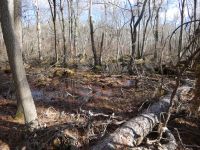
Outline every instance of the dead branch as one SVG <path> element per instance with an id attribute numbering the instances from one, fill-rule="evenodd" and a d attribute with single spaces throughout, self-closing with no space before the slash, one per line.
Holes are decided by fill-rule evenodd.
<path id="1" fill-rule="evenodd" d="M 143 141 L 144 137 L 146 137 L 160 121 L 161 119 L 161 114 L 162 114 L 168 111 L 169 107 L 170 107 L 171 93 L 170 93 L 163 97 L 157 102 L 152 105 L 146 110 L 141 114 L 134 118 L 130 120 L 117 129 L 114 133 L 111 134 L 103 140 L 98 143 L 93 147 L 92 148 L 93 150 L 98 149 L 98 150 L 107 149 L 116 149 L 133 148 L 139 145 Z M 179 91 L 175 94 L 180 94 L 182 90 L 186 88 L 191 88 L 186 86 L 184 88 L 180 87 L 177 91 Z M 172 150 L 171 147 L 176 148 L 175 144 L 174 145 L 172 144 L 174 146 L 166 146 L 171 148 L 169 149 Z M 175 143 L 175 139 L 174 138 L 174 143 Z"/>

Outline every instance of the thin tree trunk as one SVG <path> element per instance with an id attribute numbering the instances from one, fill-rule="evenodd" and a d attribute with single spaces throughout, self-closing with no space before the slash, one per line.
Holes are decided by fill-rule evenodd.
<path id="1" fill-rule="evenodd" d="M 64 54 L 63 65 L 66 66 L 67 64 L 67 59 L 66 61 L 67 57 L 67 50 L 66 43 L 65 28 L 64 13 L 64 0 L 60 0 L 60 8 L 61 16 L 62 26 L 62 30 L 63 44 L 63 50 Z"/>
<path id="2" fill-rule="evenodd" d="M 180 60 L 181 55 L 182 45 L 183 31 L 183 26 L 181 26 L 180 31 L 179 39 L 178 48 L 178 60 Z M 181 6 L 179 6 L 180 8 L 181 22 L 181 24 L 183 24 L 184 18 L 184 12 L 185 4 L 185 0 L 181 0 L 180 3 L 182 4 L 178 4 Z"/>
<path id="3" fill-rule="evenodd" d="M 102 53 L 103 49 L 107 49 L 108 47 L 108 43 L 107 36 L 108 38 L 107 34 L 108 35 L 107 31 L 108 33 L 107 28 L 108 15 L 108 11 L 107 4 L 104 4 L 104 22 L 105 28 L 102 34 L 104 34 L 103 37 L 103 41 L 104 39 L 103 43 L 102 50 L 100 55 L 101 63 L 103 58 L 102 55 Z"/>
<path id="4" fill-rule="evenodd" d="M 72 58 L 73 57 L 73 53 L 72 48 L 73 47 L 72 44 L 72 38 L 73 34 L 72 36 L 73 32 L 73 24 L 72 20 L 73 22 L 72 17 L 72 6 L 73 0 L 67 0 L 67 5 L 68 3 L 67 7 L 68 5 L 68 41 L 70 52 L 70 57 Z"/>
<path id="5" fill-rule="evenodd" d="M 74 54 L 73 43 L 74 32 L 73 28 L 74 24 L 74 18 L 73 17 L 74 13 L 73 4 L 73 0 L 71 0 L 70 4 L 71 14 L 70 18 L 71 24 L 70 30 L 71 34 L 71 42 L 72 54 L 72 58 L 74 58 Z"/>
<path id="6" fill-rule="evenodd" d="M 121 42 L 120 44 L 121 36 L 121 32 L 119 28 L 117 31 L 117 58 L 115 59 L 119 60 L 121 51 L 120 49 L 122 48 L 120 48 Z"/>
<path id="7" fill-rule="evenodd" d="M 139 22 L 137 34 L 137 53 L 136 58 L 139 59 L 141 58 L 140 51 L 140 26 L 141 28 L 140 22 Z M 138 12 L 138 16 L 139 16 L 140 10 L 139 6 L 137 12 Z M 138 1 L 137 2 L 138 4 Z"/>
<path id="8" fill-rule="evenodd" d="M 100 60 L 98 58 L 95 45 L 94 40 L 94 30 L 92 16 L 92 0 L 90 0 L 89 16 L 89 20 L 90 30 L 91 41 L 92 49 L 94 60 L 94 64 L 95 68 L 96 66 L 100 66 L 101 64 Z"/>
<path id="9" fill-rule="evenodd" d="M 197 16 L 196 18 L 197 6 L 197 0 L 194 0 L 194 20 L 196 20 Z M 196 22 L 194 22 L 194 32 L 196 29 Z"/>
<path id="10" fill-rule="evenodd" d="M 140 59 L 141 57 L 140 44 L 140 23 L 139 23 L 137 35 L 137 59 Z"/>
<path id="11" fill-rule="evenodd" d="M 74 17 L 74 34 L 73 45 L 74 55 L 76 58 L 77 54 L 77 17 Z"/>
<path id="12" fill-rule="evenodd" d="M 53 24 L 54 38 L 54 43 L 55 57 L 54 56 L 55 62 L 53 63 L 57 63 L 58 62 L 58 58 L 57 45 L 57 37 L 56 22 L 56 17 L 57 19 L 56 15 L 57 17 L 56 12 L 56 0 L 53 0 L 53 4 L 52 4 L 51 5 L 51 0 L 48 0 L 48 1 L 50 8 L 52 19 Z M 51 6 L 53 5 L 53 7 Z"/>
<path id="13" fill-rule="evenodd" d="M 133 74 L 133 71 L 132 66 L 134 61 L 136 44 L 137 34 L 137 27 L 139 24 L 143 16 L 145 9 L 145 5 L 146 7 L 147 0 L 144 1 L 143 4 L 141 12 L 136 22 L 135 21 L 135 17 L 133 11 L 132 5 L 130 1 L 131 0 L 129 0 L 129 4 L 131 8 L 131 20 L 130 24 L 131 32 L 131 49 L 132 47 L 131 51 L 132 49 L 131 53 L 131 57 L 128 65 L 128 70 L 129 74 Z"/>
<path id="14" fill-rule="evenodd" d="M 73 39 L 74 37 L 73 42 L 74 55 L 76 58 L 77 54 L 77 38 L 78 34 L 77 36 L 78 32 L 77 34 L 78 24 L 78 14 L 79 16 L 78 10 L 78 6 L 79 2 L 80 1 L 76 0 L 76 13 L 74 9 L 74 35 Z"/>
<path id="15" fill-rule="evenodd" d="M 149 0 L 149 4 L 148 2 L 149 8 L 149 15 L 144 28 L 143 33 L 142 43 L 141 50 L 141 57 L 144 58 L 144 49 L 146 36 L 147 28 L 152 15 L 151 14 L 151 4 L 150 6 L 151 2 L 150 4 L 151 1 Z"/>
<path id="16" fill-rule="evenodd" d="M 35 0 L 35 4 L 36 14 L 36 24 L 37 28 L 36 26 L 37 34 L 37 40 L 38 44 L 37 42 L 38 46 L 37 44 L 38 48 L 37 46 L 38 52 L 38 56 L 39 60 L 42 60 L 41 49 L 41 31 L 40 16 L 40 10 L 38 4 L 38 0 Z"/>
<path id="17" fill-rule="evenodd" d="M 157 47 L 159 39 L 159 30 L 158 32 L 159 28 L 158 30 L 159 24 L 159 13 L 161 8 L 162 0 L 161 1 L 159 5 L 158 3 L 158 8 L 156 10 L 155 22 L 154 20 L 155 24 L 154 22 L 154 58 L 155 62 L 158 62 L 158 51 Z M 154 8 L 156 8 L 156 2 L 158 2 L 154 0 Z"/>
<path id="18" fill-rule="evenodd" d="M 31 93 L 30 89 L 29 84 L 28 84 L 22 59 L 22 46 L 20 43 L 21 41 L 17 38 L 14 27 L 12 25 L 12 21 L 8 6 L 8 0 L 2 0 L 4 1 L 0 1 L 0 5 L 1 23 L 2 30 L 5 43 L 9 60 L 9 62 L 13 76 L 15 86 L 18 97 L 20 102 L 21 102 L 24 114 L 25 120 L 25 121 L 31 128 L 35 128 L 38 127 L 37 115 L 35 106 Z M 20 17 L 19 11 L 18 14 L 19 15 L 15 14 L 16 17 Z M 21 4 L 21 1 L 19 0 L 18 3 Z"/>
<path id="19" fill-rule="evenodd" d="M 105 35 L 103 31 L 101 38 L 100 47 L 100 51 L 99 62 L 101 62 L 102 55 L 104 44 L 104 39 Z"/>
<path id="20" fill-rule="evenodd" d="M 158 8 L 156 12 L 155 22 L 154 29 L 155 27 L 154 34 L 154 58 L 155 62 L 157 62 L 158 54 L 157 48 L 158 40 L 158 31 L 159 17 L 159 9 L 161 8 Z"/>
<path id="21" fill-rule="evenodd" d="M 53 0 L 54 12 L 53 22 L 54 32 L 54 39 L 55 53 L 55 63 L 59 62 L 58 61 L 58 57 L 57 44 L 57 36 L 56 23 L 56 17 L 57 19 L 56 15 L 57 17 L 56 12 L 57 14 L 56 9 L 56 0 Z"/>

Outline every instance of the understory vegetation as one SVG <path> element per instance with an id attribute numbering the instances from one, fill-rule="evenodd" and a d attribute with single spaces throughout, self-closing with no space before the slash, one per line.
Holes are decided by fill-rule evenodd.
<path id="1" fill-rule="evenodd" d="M 96 150 L 119 149 L 144 150 L 196 150 L 200 149 L 200 16 L 199 12 L 200 2 L 196 0 L 102 0 L 31 0 L 1 0 L 0 5 L 1 23 L 0 44 L 0 149 L 4 150 L 15 149 L 71 149 Z"/>

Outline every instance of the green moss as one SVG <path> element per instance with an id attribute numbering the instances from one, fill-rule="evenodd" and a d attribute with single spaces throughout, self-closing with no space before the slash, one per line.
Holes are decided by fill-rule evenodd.
<path id="1" fill-rule="evenodd" d="M 102 71 L 102 66 L 98 65 L 96 65 L 95 67 L 94 65 L 93 71 L 96 73 L 98 73 Z"/>
<path id="2" fill-rule="evenodd" d="M 24 118 L 24 114 L 21 112 L 17 112 L 14 117 L 15 120 L 23 120 Z"/>

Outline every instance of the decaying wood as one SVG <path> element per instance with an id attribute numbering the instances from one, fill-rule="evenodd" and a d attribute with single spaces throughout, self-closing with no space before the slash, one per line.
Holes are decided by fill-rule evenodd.
<path id="1" fill-rule="evenodd" d="M 130 150 L 150 150 L 154 149 L 163 150 L 175 150 L 177 146 L 175 138 L 171 132 L 167 129 L 165 132 L 166 136 L 167 136 L 166 139 L 168 142 L 168 143 L 157 146 L 159 147 L 152 146 L 148 147 L 149 146 L 145 147 L 142 146 L 138 147 L 130 148 Z"/>
<path id="2" fill-rule="evenodd" d="M 152 105 L 142 113 L 136 117 L 130 120 L 117 129 L 114 133 L 111 134 L 103 140 L 101 141 L 96 145 L 92 147 L 93 150 L 112 149 L 124 149 L 129 148 L 127 149 L 132 149 L 140 144 L 143 140 L 153 129 L 159 122 L 163 113 L 165 113 L 168 109 L 170 105 L 170 99 L 171 93 L 170 93 L 165 96 L 160 98 L 160 100 Z M 183 90 L 188 90 L 188 92 L 191 88 L 187 86 L 184 86 L 177 89 L 177 96 L 179 97 Z M 165 148 L 171 150 L 172 146 L 175 150 L 177 144 L 170 144 L 170 142 L 168 144 L 170 145 L 166 146 L 165 144 Z M 169 134 L 172 139 L 173 134 Z M 174 138 L 173 143 L 175 143 L 175 139 Z"/>
<path id="3" fill-rule="evenodd" d="M 177 147 L 176 140 L 172 133 L 168 130 L 166 130 L 165 133 L 167 136 L 167 140 L 169 140 L 167 144 L 160 145 L 162 146 L 158 149 L 160 150 L 175 150 Z"/>

